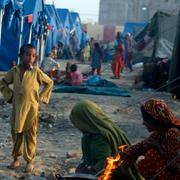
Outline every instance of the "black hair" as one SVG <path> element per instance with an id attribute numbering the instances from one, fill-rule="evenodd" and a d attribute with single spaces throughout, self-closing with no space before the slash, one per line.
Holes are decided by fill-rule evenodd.
<path id="1" fill-rule="evenodd" d="M 26 50 L 27 49 L 36 49 L 35 46 L 34 46 L 31 44 L 25 44 L 21 46 L 20 50 L 20 54 L 18 55 L 23 55 L 23 54 Z"/>
<path id="2" fill-rule="evenodd" d="M 31 44 L 25 44 L 21 46 L 19 56 L 21 57 L 27 49 L 35 49 L 36 50 L 35 46 Z M 33 65 L 36 65 L 38 60 L 38 55 L 36 55 L 36 58 Z"/>
<path id="3" fill-rule="evenodd" d="M 119 30 L 116 35 L 116 38 L 118 38 L 122 36 L 122 34 Z"/>
<path id="4" fill-rule="evenodd" d="M 103 55 L 102 50 L 98 42 L 95 42 L 94 45 L 95 48 L 100 55 L 101 57 Z"/>
<path id="5" fill-rule="evenodd" d="M 158 121 L 148 113 L 146 112 L 143 105 L 141 106 L 141 110 L 142 116 L 144 121 L 157 127 L 160 127 L 169 128 L 173 125 L 169 124 L 162 123 Z"/>
<path id="6" fill-rule="evenodd" d="M 70 67 L 71 72 L 75 72 L 77 69 L 77 65 L 76 64 L 72 64 Z"/>

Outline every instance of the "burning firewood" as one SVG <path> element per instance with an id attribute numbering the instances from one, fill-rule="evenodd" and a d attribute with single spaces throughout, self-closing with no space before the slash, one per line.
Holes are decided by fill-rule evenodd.
<path id="1" fill-rule="evenodd" d="M 122 165 L 123 161 L 122 159 L 121 161 L 121 157 L 119 153 L 114 157 L 108 157 L 106 161 L 106 166 L 103 173 L 98 179 L 99 180 L 110 180 L 112 176 L 113 171 Z M 127 145 L 123 145 L 119 147 L 119 150 L 123 152 L 123 151 L 126 146 Z"/>

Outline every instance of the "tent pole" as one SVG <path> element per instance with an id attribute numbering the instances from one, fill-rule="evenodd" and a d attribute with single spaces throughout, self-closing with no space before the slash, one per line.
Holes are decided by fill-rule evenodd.
<path id="1" fill-rule="evenodd" d="M 22 15 L 21 22 L 21 27 L 20 31 L 19 44 L 19 51 L 18 51 L 19 53 L 22 43 L 23 29 L 24 27 L 23 28 L 24 24 L 24 17 Z M 18 57 L 18 65 L 20 63 L 20 59 Z"/>
<path id="2" fill-rule="evenodd" d="M 28 44 L 31 44 L 32 34 L 32 25 L 31 23 L 29 35 Z"/>
<path id="3" fill-rule="evenodd" d="M 41 43 L 40 56 L 40 66 L 42 62 L 43 61 L 44 53 L 44 44 L 45 42 L 43 36 L 45 35 L 42 35 L 41 38 Z"/>
<path id="4" fill-rule="evenodd" d="M 37 43 L 37 54 L 40 55 L 40 40 L 38 36 Z M 39 66 L 39 63 L 37 63 L 37 66 Z"/>
<path id="5" fill-rule="evenodd" d="M 0 47 L 1 45 L 1 41 L 2 27 L 2 23 L 4 12 L 4 10 L 2 8 L 0 11 Z"/>

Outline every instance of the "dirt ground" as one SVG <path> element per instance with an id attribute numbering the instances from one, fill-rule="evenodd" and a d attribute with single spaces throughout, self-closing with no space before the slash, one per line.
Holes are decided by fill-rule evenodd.
<path id="1" fill-rule="evenodd" d="M 29 175 L 23 172 L 25 165 L 23 158 L 22 161 L 22 166 L 16 170 L 11 170 L 6 167 L 12 160 L 11 154 L 12 148 L 11 134 L 10 133 L 9 117 L 11 110 L 11 105 L 4 102 L 2 96 L 0 96 L 0 170 L 0 179 L 53 179 L 53 177 L 56 173 L 60 173 L 62 175 L 73 173 L 81 158 L 81 147 L 80 143 L 81 137 L 81 132 L 74 128 L 69 119 L 69 115 L 72 108 L 76 103 L 83 99 L 87 99 L 92 100 L 99 104 L 106 113 L 114 120 L 116 124 L 126 132 L 132 144 L 141 140 L 148 136 L 148 132 L 142 124 L 141 114 L 139 109 L 141 102 L 151 97 L 157 97 L 166 100 L 175 114 L 180 118 L 180 101 L 176 101 L 172 99 L 170 94 L 166 92 L 157 92 L 150 90 L 143 91 L 131 89 L 135 77 L 140 70 L 135 69 L 131 74 L 126 68 L 119 80 L 112 80 L 122 87 L 128 88 L 131 92 L 131 97 L 107 96 L 63 93 L 53 93 L 49 105 L 41 105 L 38 138 L 37 154 L 35 162 L 35 168 L 32 174 Z M 103 64 L 102 77 L 112 81 L 109 76 L 112 76 L 110 65 L 107 63 Z M 87 65 L 78 65 L 82 71 L 88 71 L 90 67 Z M 65 61 L 61 61 L 61 68 L 64 69 L 65 65 Z M 45 178 L 41 178 L 40 176 L 45 176 Z"/>

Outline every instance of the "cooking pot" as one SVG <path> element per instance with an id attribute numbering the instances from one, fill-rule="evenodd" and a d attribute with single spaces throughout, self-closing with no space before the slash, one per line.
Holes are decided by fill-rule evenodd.
<path id="1" fill-rule="evenodd" d="M 61 174 L 56 174 L 56 176 L 57 180 L 97 180 L 97 176 L 89 174 L 82 173 L 84 174 L 80 173 L 75 173 L 77 174 L 72 174 L 64 176 L 59 175 Z"/>

